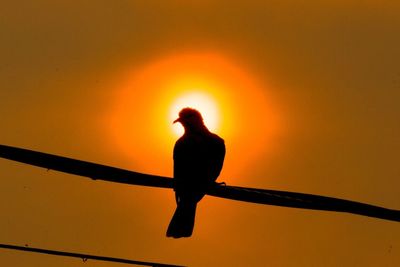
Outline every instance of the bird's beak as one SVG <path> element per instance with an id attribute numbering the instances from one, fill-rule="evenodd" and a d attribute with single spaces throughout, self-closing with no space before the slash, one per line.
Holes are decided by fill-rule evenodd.
<path id="1" fill-rule="evenodd" d="M 177 118 L 177 119 L 173 121 L 173 123 L 180 122 L 180 118 Z"/>

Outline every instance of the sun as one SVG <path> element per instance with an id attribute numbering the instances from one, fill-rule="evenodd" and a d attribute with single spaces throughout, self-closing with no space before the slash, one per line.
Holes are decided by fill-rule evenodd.
<path id="1" fill-rule="evenodd" d="M 124 154 L 128 167 L 140 172 L 169 176 L 173 173 L 172 155 L 175 142 L 184 132 L 182 124 L 172 122 L 178 118 L 180 110 L 187 107 L 197 109 L 202 115 L 207 128 L 224 139 L 227 147 L 227 153 L 221 178 L 228 177 L 232 179 L 253 179 L 253 170 L 262 165 L 264 169 L 281 143 L 283 131 L 281 121 L 281 112 L 277 103 L 269 92 L 269 84 L 258 80 L 243 64 L 217 52 L 192 52 L 169 55 L 128 70 L 121 77 L 120 82 L 116 82 L 114 92 L 110 97 L 112 101 L 109 112 L 105 113 L 102 125 L 110 134 L 110 146 L 113 151 Z"/>
<path id="2" fill-rule="evenodd" d="M 171 105 L 169 116 L 169 121 L 173 121 L 177 118 L 179 113 L 181 109 L 188 107 L 193 108 L 199 111 L 202 115 L 204 122 L 208 129 L 213 132 L 218 130 L 220 117 L 219 114 L 219 108 L 214 98 L 209 94 L 200 90 L 188 90 L 188 92 L 184 93 L 176 98 L 174 102 Z M 174 124 L 171 123 L 171 129 L 177 136 L 181 136 L 183 134 L 184 130 L 181 124 L 178 123 Z"/>

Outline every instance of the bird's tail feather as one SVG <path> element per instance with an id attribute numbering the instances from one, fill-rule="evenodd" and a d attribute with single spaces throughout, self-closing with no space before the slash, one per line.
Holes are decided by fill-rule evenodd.
<path id="1" fill-rule="evenodd" d="M 179 203 L 172 218 L 167 231 L 167 237 L 179 238 L 184 237 L 190 237 L 192 234 L 194 226 L 197 203 Z"/>

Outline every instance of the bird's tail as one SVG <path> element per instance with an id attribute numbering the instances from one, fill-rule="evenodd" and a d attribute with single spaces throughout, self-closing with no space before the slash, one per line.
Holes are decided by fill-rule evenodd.
<path id="1" fill-rule="evenodd" d="M 190 237 L 192 234 L 194 226 L 197 203 L 195 202 L 188 203 L 178 203 L 177 207 L 173 216 L 170 223 L 166 233 L 167 237 L 179 238 L 184 237 Z"/>

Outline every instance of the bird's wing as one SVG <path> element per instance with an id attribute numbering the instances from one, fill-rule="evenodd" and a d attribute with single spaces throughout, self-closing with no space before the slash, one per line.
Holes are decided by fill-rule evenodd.
<path id="1" fill-rule="evenodd" d="M 241 201 L 263 204 L 307 209 L 333 211 L 350 213 L 394 221 L 400 221 L 400 211 L 341 199 L 300 193 L 261 189 L 220 185 L 216 184 L 207 194 L 218 197 Z M 35 151 L 3 145 L 0 145 L 0 157 L 11 160 L 49 169 L 96 179 L 134 185 L 139 185 L 164 188 L 173 188 L 173 179 L 166 177 L 144 174 L 99 164 L 68 158 Z"/>
<path id="2" fill-rule="evenodd" d="M 103 180 L 127 184 L 166 188 L 172 188 L 172 179 L 165 177 L 140 173 L 103 165 L 64 157 L 30 150 L 26 149 L 8 146 L 4 145 L 0 145 L 0 157 L 11 160 L 23 163 L 45 168 L 49 170 L 53 170 L 82 176 L 91 178 L 95 180 Z"/>

